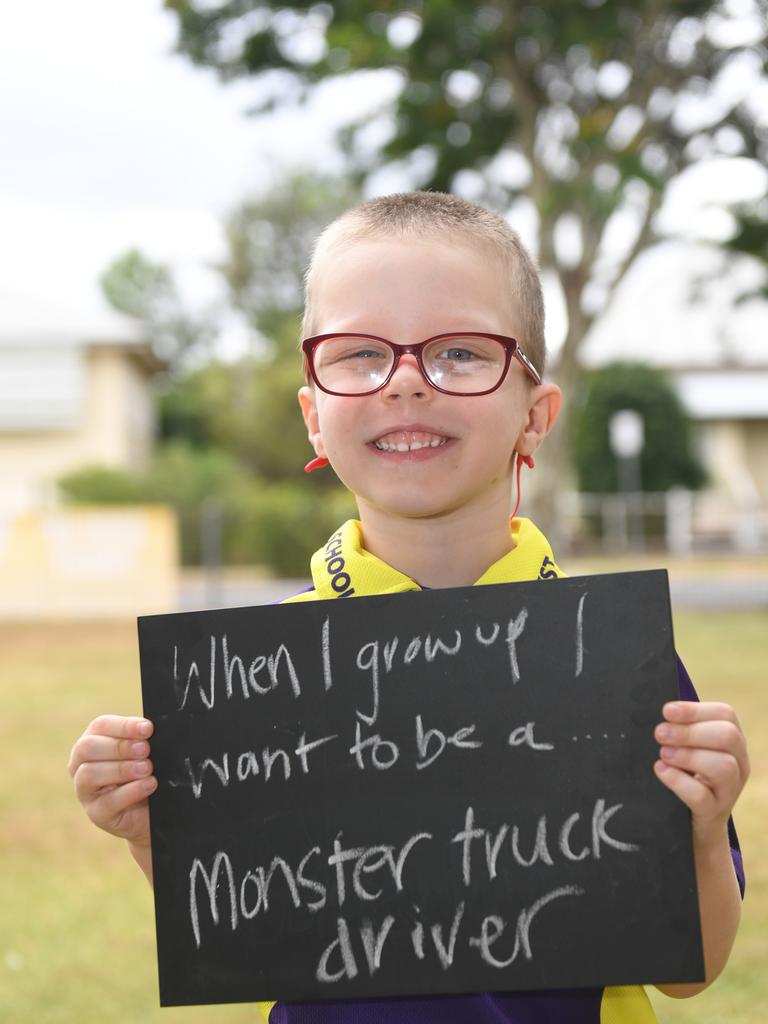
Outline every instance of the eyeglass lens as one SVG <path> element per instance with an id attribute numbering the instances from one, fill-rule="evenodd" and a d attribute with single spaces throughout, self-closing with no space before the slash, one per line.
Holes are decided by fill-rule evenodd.
<path id="1" fill-rule="evenodd" d="M 436 338 L 422 350 L 422 360 L 428 380 L 438 387 L 451 392 L 471 394 L 492 389 L 501 381 L 506 363 L 506 350 L 501 343 L 492 338 L 480 337 Z M 314 349 L 314 367 L 319 383 L 330 391 L 347 394 L 364 394 L 380 387 L 388 376 L 395 358 L 394 350 L 382 342 L 354 336 L 344 336 L 324 340 Z"/>

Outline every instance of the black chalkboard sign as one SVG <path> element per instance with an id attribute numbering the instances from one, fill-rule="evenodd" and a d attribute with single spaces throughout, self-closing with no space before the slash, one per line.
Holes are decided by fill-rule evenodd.
<path id="1" fill-rule="evenodd" d="M 652 734 L 663 703 L 679 695 L 665 572 L 654 571 L 306 603 L 146 617 L 139 620 L 144 713 L 157 724 L 151 751 L 160 785 L 151 806 L 161 1003 L 167 1005 L 278 999 L 290 1000 L 511 990 L 702 980 L 703 968 L 688 811 L 653 776 L 658 749 Z"/>

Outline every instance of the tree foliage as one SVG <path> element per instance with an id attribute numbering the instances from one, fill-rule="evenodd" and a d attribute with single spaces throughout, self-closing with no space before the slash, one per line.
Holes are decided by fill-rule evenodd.
<path id="1" fill-rule="evenodd" d="M 243 200 L 228 216 L 225 223 L 227 254 L 221 269 L 228 285 L 232 302 L 262 338 L 265 345 L 264 356 L 270 358 L 295 357 L 303 302 L 303 282 L 313 245 L 318 235 L 329 222 L 359 199 L 359 192 L 347 177 L 331 178 L 298 172 L 275 184 L 265 195 Z"/>
<path id="2" fill-rule="evenodd" d="M 216 330 L 216 325 L 212 313 L 192 313 L 180 294 L 172 273 L 168 267 L 154 262 L 136 249 L 131 249 L 116 258 L 101 275 L 100 282 L 105 298 L 114 308 L 138 321 L 141 325 L 147 338 L 160 358 L 173 366 L 179 363 L 191 352 L 209 348 Z"/>
<path id="3" fill-rule="evenodd" d="M 181 434 L 199 442 L 219 446 L 232 453 L 246 470 L 272 481 L 296 480 L 312 453 L 297 405 L 296 392 L 302 381 L 302 359 L 299 348 L 304 276 L 314 241 L 325 225 L 358 198 L 358 193 L 346 179 L 333 180 L 299 174 L 283 181 L 263 196 L 245 200 L 232 211 L 225 223 L 227 254 L 219 269 L 227 284 L 233 306 L 244 316 L 257 340 L 247 355 L 231 365 L 213 362 L 175 382 L 162 399 L 164 429 L 167 436 Z M 312 492 L 331 484 L 334 477 L 329 473 L 306 484 Z"/>
<path id="4" fill-rule="evenodd" d="M 737 221 L 737 229 L 727 243 L 727 247 L 731 252 L 749 256 L 761 263 L 765 271 L 762 285 L 751 292 L 739 297 L 744 300 L 758 296 L 768 299 L 768 198 L 757 203 L 740 206 L 735 210 Z"/>
<path id="5" fill-rule="evenodd" d="M 549 0 L 543 3 L 394 0 L 372 7 L 361 0 L 341 0 L 337 4 L 282 0 L 231 0 L 214 4 L 197 0 L 164 0 L 178 20 L 178 49 L 197 63 L 215 68 L 225 79 L 254 75 L 262 110 L 305 95 L 326 77 L 348 76 L 351 90 L 358 71 L 389 68 L 401 85 L 391 110 L 389 139 L 376 152 L 364 143 L 366 124 L 349 125 L 342 136 L 351 161 L 362 176 L 391 161 L 410 168 L 415 186 L 452 190 L 460 186 L 505 212 L 517 200 L 527 199 L 537 215 L 539 260 L 560 280 L 568 316 L 568 331 L 558 362 L 558 379 L 568 392 L 576 386 L 579 344 L 637 255 L 654 240 L 654 219 L 670 182 L 703 157 L 736 154 L 765 162 L 768 155 L 768 122 L 757 84 L 766 80 L 767 0 Z M 550 453 L 552 479 L 559 479 L 567 463 L 567 423 L 558 449 Z M 745 85 L 733 86 L 743 71 Z"/>
<path id="6" fill-rule="evenodd" d="M 235 458 L 245 475 L 257 475 L 268 481 L 300 480 L 303 465 L 313 456 L 295 397 L 302 379 L 300 358 L 294 350 L 291 357 L 264 361 L 249 356 L 230 364 L 215 361 L 172 380 L 160 395 L 160 419 L 162 435 L 165 439 L 183 438 L 200 451 L 208 447 L 220 448 Z M 312 487 L 323 486 L 330 478 L 312 480 Z"/>
<path id="7" fill-rule="evenodd" d="M 581 335 L 630 259 L 652 239 L 652 219 L 669 181 L 704 156 L 726 151 L 764 160 L 768 142 L 749 94 L 722 96 L 722 83 L 738 62 L 751 62 L 756 76 L 765 69 L 766 9 L 763 0 L 755 0 L 753 25 L 741 5 L 700 0 L 550 0 L 546 4 L 469 3 L 464 0 L 443 0 L 428 4 L 410 0 L 371 7 L 356 0 L 333 4 L 255 0 L 212 4 L 183 0 L 165 0 L 179 21 L 179 48 L 196 62 L 215 67 L 226 78 L 254 74 L 261 81 L 265 106 L 281 93 L 292 97 L 287 81 L 307 90 L 326 77 L 374 68 L 394 68 L 402 84 L 394 105 L 392 133 L 380 152 L 367 153 L 358 146 L 361 124 L 347 132 L 348 149 L 363 173 L 379 167 L 381 160 L 401 160 L 421 152 L 422 186 L 451 190 L 459 173 L 470 168 L 484 175 L 487 197 L 505 207 L 517 196 L 529 196 L 538 213 L 541 263 L 559 272 L 576 338 Z M 614 212 L 634 211 L 634 231 L 618 264 L 606 267 L 605 235 Z M 513 156 L 521 178 L 512 182 L 503 170 Z M 574 243 L 558 241 L 569 230 Z"/>
<path id="8" fill-rule="evenodd" d="M 250 326 L 253 342 L 248 352 L 232 363 L 212 358 L 216 331 L 214 318 L 202 319 L 188 309 L 169 270 L 134 249 L 115 260 L 102 276 L 102 287 L 111 305 L 138 320 L 146 333 L 174 364 L 174 370 L 159 389 L 161 436 L 164 440 L 183 439 L 196 449 L 220 449 L 236 459 L 244 472 L 269 481 L 295 480 L 312 454 L 297 406 L 296 391 L 303 380 L 299 340 L 303 298 L 303 277 L 315 238 L 330 221 L 360 196 L 348 179 L 327 179 L 301 174 L 287 178 L 263 196 L 246 199 L 231 211 L 224 224 L 226 254 L 218 269 L 232 304 Z M 331 473 L 306 484 L 313 493 L 333 483 Z M 184 359 L 190 352 L 199 357 L 202 345 L 209 358 L 202 364 Z"/>
<path id="9" fill-rule="evenodd" d="M 644 428 L 644 445 L 640 459 L 640 474 L 643 491 L 661 492 L 676 486 L 699 488 L 705 481 L 705 474 L 693 450 L 690 423 L 684 409 L 671 384 L 661 372 L 639 363 L 616 362 L 593 373 L 586 379 L 583 395 L 575 417 L 575 458 L 580 490 L 591 493 L 613 493 L 620 490 L 617 469 L 617 461 L 611 447 L 609 424 L 613 414 L 624 409 L 634 410 L 642 416 Z"/>
<path id="10" fill-rule="evenodd" d="M 303 294 L 303 276 L 314 240 L 324 226 L 358 197 L 349 182 L 299 176 L 285 180 L 265 196 L 246 200 L 233 210 L 225 223 L 226 255 L 218 270 L 230 294 L 231 303 L 250 325 L 254 344 L 236 361 L 185 359 L 191 352 L 199 357 L 201 339 L 212 345 L 215 333 L 212 319 L 202 334 L 194 330 L 199 323 L 186 307 L 169 270 L 134 250 L 114 261 L 101 280 L 110 304 L 138 320 L 146 333 L 172 357 L 173 368 L 158 388 L 162 440 L 146 473 L 137 475 L 102 467 L 87 467 L 60 480 L 61 490 L 71 501 L 113 503 L 159 501 L 173 505 L 179 515 L 183 561 L 191 565 L 201 558 L 201 504 L 207 498 L 216 497 L 223 519 L 223 556 L 226 564 L 263 563 L 282 573 L 305 575 L 309 556 L 337 525 L 354 513 L 354 503 L 330 472 L 307 479 L 301 469 L 313 455 L 297 405 L 296 392 L 303 380 L 299 341 Z"/>

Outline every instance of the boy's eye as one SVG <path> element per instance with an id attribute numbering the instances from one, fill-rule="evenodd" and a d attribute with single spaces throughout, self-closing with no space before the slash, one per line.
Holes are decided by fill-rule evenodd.
<path id="1" fill-rule="evenodd" d="M 467 349 L 458 347 L 451 347 L 435 355 L 435 358 L 440 359 L 457 362 L 467 362 L 476 359 L 477 355 Z"/>
<path id="2" fill-rule="evenodd" d="M 445 368 L 463 369 L 478 368 L 484 365 L 495 364 L 504 359 L 504 352 L 501 346 L 492 339 L 484 338 L 460 338 L 456 339 L 447 339 L 428 347 L 424 354 L 425 359 L 428 363 Z"/>
<path id="3" fill-rule="evenodd" d="M 389 349 L 366 340 L 358 338 L 351 337 L 330 339 L 321 345 L 316 352 L 316 365 L 328 367 L 345 363 L 373 362 L 386 361 L 392 358 Z"/>
<path id="4" fill-rule="evenodd" d="M 361 360 L 386 358 L 386 354 L 379 350 L 367 348 L 360 348 L 341 352 L 337 358 L 351 360 L 361 359 Z"/>

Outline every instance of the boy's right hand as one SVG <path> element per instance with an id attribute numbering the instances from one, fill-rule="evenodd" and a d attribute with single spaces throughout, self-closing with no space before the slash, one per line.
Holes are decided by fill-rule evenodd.
<path id="1" fill-rule="evenodd" d="M 150 838 L 148 798 L 157 787 L 157 781 L 152 774 L 153 768 L 149 759 L 150 747 L 147 741 L 153 731 L 152 723 L 142 718 L 106 715 L 93 720 L 71 750 L 68 768 L 74 782 L 77 796 L 89 817 L 97 826 L 114 835 L 125 839 L 135 846 L 150 848 Z"/>

